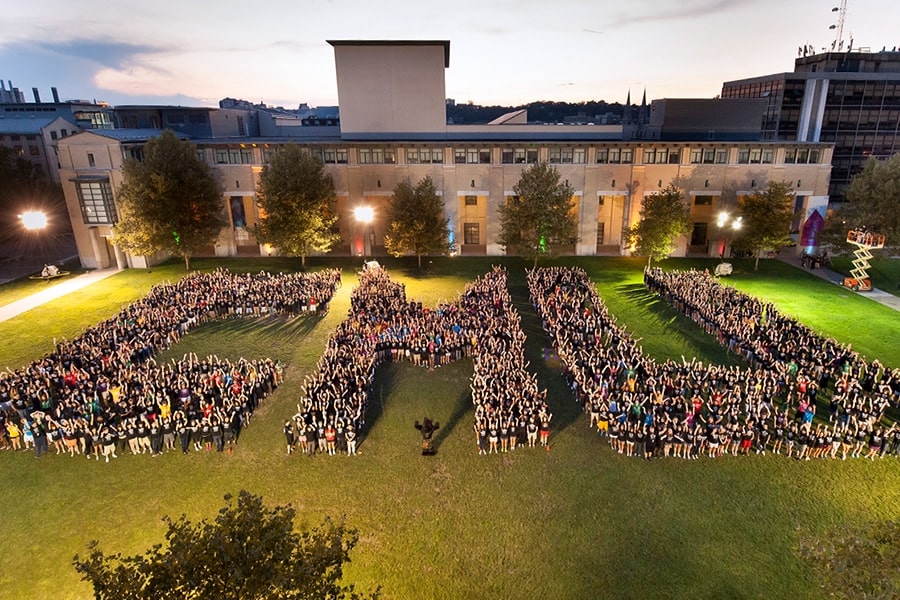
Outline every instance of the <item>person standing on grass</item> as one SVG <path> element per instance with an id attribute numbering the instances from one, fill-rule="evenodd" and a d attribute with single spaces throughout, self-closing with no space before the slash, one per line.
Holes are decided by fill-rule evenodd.
<path id="1" fill-rule="evenodd" d="M 552 414 L 542 411 L 540 416 L 541 420 L 540 429 L 540 434 L 541 446 L 547 447 L 550 433 L 550 422 L 552 418 Z"/>
<path id="2" fill-rule="evenodd" d="M 337 446 L 337 429 L 335 429 L 333 420 L 329 420 L 325 427 L 324 434 L 325 432 L 325 453 L 333 457 Z"/>
<path id="3" fill-rule="evenodd" d="M 21 447 L 21 431 L 18 425 L 10 419 L 6 424 L 7 434 L 9 438 L 12 450 L 17 452 Z"/>
<path id="4" fill-rule="evenodd" d="M 308 449 L 307 446 L 307 429 L 305 423 L 300 415 L 296 415 L 294 418 L 294 423 L 296 439 L 296 444 L 301 454 L 307 454 Z"/>
<path id="5" fill-rule="evenodd" d="M 875 460 L 875 457 L 880 455 L 884 441 L 884 437 L 883 430 L 879 427 L 873 428 L 869 436 L 868 445 L 868 451 L 865 457 L 873 461 Z"/>
<path id="6" fill-rule="evenodd" d="M 179 410 L 176 414 L 175 431 L 178 437 L 183 455 L 188 453 L 190 441 L 190 430 L 186 420 Z"/>
<path id="7" fill-rule="evenodd" d="M 527 441 L 529 447 L 536 447 L 539 429 L 538 425 L 533 416 L 529 421 L 526 427 Z"/>
<path id="8" fill-rule="evenodd" d="M 317 451 L 317 445 L 319 440 L 317 427 L 314 423 L 310 423 L 307 427 L 307 434 L 308 456 L 314 456 Z"/>
<path id="9" fill-rule="evenodd" d="M 224 431 L 221 420 L 218 415 L 214 415 L 211 420 L 211 434 L 213 443 L 217 452 L 223 452 L 225 447 L 224 440 Z"/>
<path id="10" fill-rule="evenodd" d="M 286 443 L 287 454 L 290 455 L 292 454 L 295 444 L 294 429 L 293 425 L 290 420 L 286 420 L 283 427 L 283 431 Z"/>
<path id="11" fill-rule="evenodd" d="M 162 453 L 163 443 L 163 435 L 160 420 L 159 418 L 155 418 L 149 425 L 148 429 L 150 444 L 150 450 L 151 456 L 157 456 Z"/>
<path id="12" fill-rule="evenodd" d="M 487 454 L 488 446 L 488 428 L 483 418 L 482 420 L 476 423 L 475 428 L 477 439 L 477 443 L 480 455 Z"/>
<path id="13" fill-rule="evenodd" d="M 347 455 L 354 456 L 358 453 L 356 452 L 357 438 L 356 433 L 354 428 L 352 425 L 348 425 L 346 429 L 345 436 L 347 447 Z"/>
<path id="14" fill-rule="evenodd" d="M 498 453 L 498 447 L 499 433 L 495 417 L 490 419 L 488 430 L 488 436 L 489 448 L 488 453 Z"/>
<path id="15" fill-rule="evenodd" d="M 42 419 L 38 416 L 33 422 L 31 426 L 31 430 L 34 442 L 34 448 L 36 457 L 40 457 L 48 453 L 49 449 L 47 438 L 47 429 Z"/>

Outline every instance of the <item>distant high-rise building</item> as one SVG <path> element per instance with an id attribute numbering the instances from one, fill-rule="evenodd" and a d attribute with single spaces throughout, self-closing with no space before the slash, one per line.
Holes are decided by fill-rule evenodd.
<path id="1" fill-rule="evenodd" d="M 829 193 L 831 202 L 844 201 L 844 191 L 852 176 L 859 172 L 870 157 L 886 158 L 900 151 L 900 51 L 871 52 L 858 49 L 846 52 L 829 52 L 796 58 L 794 71 L 727 82 L 723 83 L 722 98 L 767 98 L 768 102 L 763 118 L 762 134 L 764 140 L 834 143 Z"/>

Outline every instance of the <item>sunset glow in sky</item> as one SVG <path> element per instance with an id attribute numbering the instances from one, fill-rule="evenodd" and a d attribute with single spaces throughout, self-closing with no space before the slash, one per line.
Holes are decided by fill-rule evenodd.
<path id="1" fill-rule="evenodd" d="M 554 0 L 458 0 L 451 2 L 396 0 L 273 0 L 254 4 L 224 0 L 215 3 L 163 0 L 152 2 L 39 0 L 10 4 L 0 19 L 0 79 L 14 84 L 32 101 L 31 87 L 38 87 L 43 101 L 50 101 L 50 86 L 58 87 L 62 99 L 100 99 L 113 104 L 172 104 L 213 106 L 227 96 L 294 109 L 302 101 L 314 106 L 337 104 L 333 51 L 325 39 L 450 39 L 450 67 L 446 72 L 447 96 L 466 103 L 516 105 L 538 100 L 623 102 L 629 88 L 637 101 L 646 87 L 649 99 L 668 97 L 713 97 L 725 81 L 792 70 L 799 47 L 807 44 L 819 50 L 832 44 L 839 0 Z M 849 0 L 844 39 L 875 51 L 900 45 L 900 5 L 894 0 Z"/>

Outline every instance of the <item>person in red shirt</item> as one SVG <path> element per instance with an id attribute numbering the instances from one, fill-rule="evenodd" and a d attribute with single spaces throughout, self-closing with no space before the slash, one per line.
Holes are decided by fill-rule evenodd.
<path id="1" fill-rule="evenodd" d="M 325 433 L 326 451 L 329 455 L 335 455 L 336 447 L 336 430 L 333 421 L 329 421 L 325 429 Z"/>

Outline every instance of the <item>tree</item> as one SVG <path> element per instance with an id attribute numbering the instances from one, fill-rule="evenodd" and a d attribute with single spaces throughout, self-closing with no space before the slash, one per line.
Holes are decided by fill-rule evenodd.
<path id="1" fill-rule="evenodd" d="M 261 173 L 257 191 L 262 216 L 252 230 L 260 241 L 277 247 L 280 253 L 291 256 L 300 256 L 304 267 L 306 258 L 311 252 L 328 252 L 341 237 L 333 231 L 337 220 L 335 209 L 335 189 L 332 177 L 325 173 L 323 162 L 296 144 L 287 144 L 276 151 Z"/>
<path id="2" fill-rule="evenodd" d="M 446 255 L 453 249 L 449 237 L 448 219 L 444 216 L 443 203 L 430 176 L 426 177 L 413 187 L 406 182 L 397 183 L 390 201 L 389 224 L 388 231 L 384 239 L 385 249 L 395 257 L 410 252 L 415 253 L 420 269 L 422 255 L 433 254 Z"/>
<path id="3" fill-rule="evenodd" d="M 733 243 L 734 248 L 751 251 L 755 254 L 755 270 L 757 269 L 761 252 L 765 250 L 777 251 L 793 242 L 789 234 L 794 215 L 793 204 L 794 193 L 790 185 L 784 182 L 771 181 L 766 189 L 740 198 L 738 202 L 738 208 L 743 220 L 740 234 Z"/>
<path id="4" fill-rule="evenodd" d="M 885 160 L 871 158 L 865 163 L 863 170 L 852 178 L 846 190 L 846 197 L 848 201 L 836 216 L 850 228 L 865 227 L 869 230 L 886 236 L 886 245 L 893 248 L 900 246 L 900 152 Z M 843 231 L 844 239 L 847 232 Z"/>
<path id="5" fill-rule="evenodd" d="M 523 171 L 519 180 L 513 187 L 515 196 L 499 208 L 501 231 L 497 242 L 508 252 L 513 251 L 528 259 L 533 259 L 536 268 L 539 255 L 556 256 L 560 250 L 577 243 L 577 220 L 571 210 L 573 190 L 567 183 L 560 183 L 560 176 L 557 170 L 547 163 L 537 163 Z"/>
<path id="6" fill-rule="evenodd" d="M 186 269 L 190 269 L 190 259 L 201 248 L 214 243 L 224 225 L 222 191 L 210 168 L 197 154 L 196 148 L 191 142 L 181 140 L 171 131 L 167 130 L 157 137 L 149 140 L 144 149 L 144 160 L 128 159 L 123 167 L 124 182 L 118 194 L 119 221 L 113 228 L 116 244 L 133 254 L 146 256 L 162 251 L 183 257 Z"/>
<path id="7" fill-rule="evenodd" d="M 341 586 L 342 569 L 358 539 L 357 531 L 326 519 L 323 525 L 311 531 L 296 533 L 293 528 L 295 510 L 289 505 L 267 509 L 259 497 L 242 490 L 235 503 L 230 495 L 225 496 L 226 504 L 212 523 L 204 519 L 195 525 L 183 515 L 176 521 L 163 517 L 167 525 L 166 546 L 156 544 L 144 554 L 124 557 L 120 554 L 106 555 L 100 550 L 96 541 L 89 542 L 89 556 L 83 559 L 76 555 L 73 560 L 76 571 L 92 584 L 96 600 L 235 599 L 362 599 L 352 586 Z"/>
<path id="8" fill-rule="evenodd" d="M 659 261 L 669 256 L 675 249 L 675 240 L 680 237 L 689 235 L 694 227 L 690 215 L 690 210 L 681 193 L 674 185 L 670 184 L 663 190 L 646 196 L 642 199 L 639 222 L 624 231 L 628 245 L 634 245 L 634 254 L 648 257 L 648 266 L 655 260 Z"/>
<path id="9" fill-rule="evenodd" d="M 894 521 L 874 523 L 866 528 L 856 528 L 842 527 L 821 537 L 805 536 L 800 540 L 799 554 L 813 565 L 822 589 L 830 598 L 853 599 L 888 600 L 900 597 L 900 525 Z"/>

